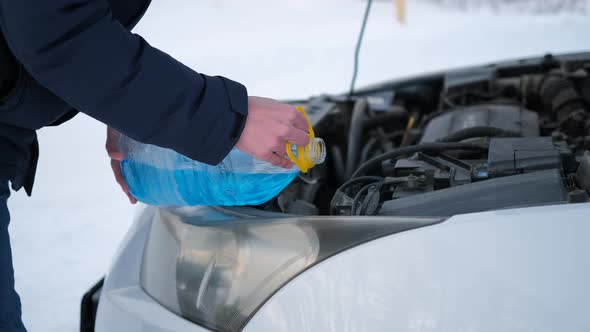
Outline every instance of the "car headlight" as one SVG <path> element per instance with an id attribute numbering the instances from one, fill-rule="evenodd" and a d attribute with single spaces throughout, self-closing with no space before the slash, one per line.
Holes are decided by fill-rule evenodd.
<path id="1" fill-rule="evenodd" d="M 198 220 L 177 210 L 159 209 L 154 218 L 144 253 L 141 274 L 141 284 L 145 291 L 163 306 L 181 316 L 205 327 L 220 331 L 239 331 L 266 301 L 285 284 L 307 269 L 327 258 L 354 246 L 391 234 L 436 223 L 441 220 L 425 218 L 339 217 L 316 217 L 249 219 L 218 221 L 205 225 L 194 225 Z"/>

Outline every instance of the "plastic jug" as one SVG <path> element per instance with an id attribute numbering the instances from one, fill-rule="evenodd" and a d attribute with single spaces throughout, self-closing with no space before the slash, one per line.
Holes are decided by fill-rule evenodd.
<path id="1" fill-rule="evenodd" d="M 291 169 L 285 169 L 254 158 L 236 149 L 232 150 L 220 164 L 213 166 L 195 161 L 172 150 L 152 145 L 140 143 L 122 135 L 118 145 L 125 156 L 121 164 L 122 172 L 132 194 L 140 201 L 150 205 L 167 206 L 217 205 L 226 206 L 257 205 L 267 202 L 274 197 L 290 184 L 300 171 L 305 172 L 310 168 L 324 161 L 326 148 L 323 140 L 316 138 L 310 123 L 309 127 L 310 143 L 305 147 L 298 147 L 288 142 L 286 149 L 288 156 L 295 164 Z M 309 120 L 303 109 L 298 108 L 305 116 Z"/>

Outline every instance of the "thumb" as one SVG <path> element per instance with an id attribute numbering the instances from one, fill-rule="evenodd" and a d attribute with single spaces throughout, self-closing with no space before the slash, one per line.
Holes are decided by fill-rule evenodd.
<path id="1" fill-rule="evenodd" d="M 106 142 L 105 147 L 110 158 L 114 160 L 121 161 L 124 159 L 124 156 L 119 149 L 117 145 L 121 134 L 117 131 L 111 127 L 107 127 L 107 138 Z"/>
<path id="2" fill-rule="evenodd" d="M 107 146 L 107 152 L 109 157 L 114 160 L 118 161 L 122 161 L 124 158 L 124 157 L 123 153 L 117 150 L 111 149 L 110 150 Z"/>

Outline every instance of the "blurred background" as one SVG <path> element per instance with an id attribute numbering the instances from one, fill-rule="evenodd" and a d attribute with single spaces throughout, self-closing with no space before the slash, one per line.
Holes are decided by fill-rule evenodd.
<path id="1" fill-rule="evenodd" d="M 496 10 L 500 10 L 505 11 L 506 9 L 531 11 L 538 13 L 550 13 L 558 11 L 586 11 L 588 8 L 588 4 L 586 0 L 498 0 L 494 1 L 486 0 L 429 0 L 432 3 L 448 6 L 453 6 L 457 8 L 468 9 L 486 7 Z"/>
<path id="2" fill-rule="evenodd" d="M 131 224 L 136 207 L 129 204 L 115 183 L 104 147 L 106 127 L 83 114 L 59 128 L 42 129 L 39 133 L 41 153 L 33 197 L 29 198 L 21 191 L 8 200 L 12 215 L 11 231 L 16 273 L 16 285 L 23 302 L 24 320 L 30 331 L 77 331 L 79 322 L 79 305 L 82 294 L 105 273 L 118 244 Z M 135 30 L 151 43 L 197 71 L 212 75 L 223 75 L 246 85 L 250 94 L 278 98 L 303 98 L 313 95 L 345 92 L 350 84 L 355 46 L 366 2 L 358 0 L 156 0 Z M 397 0 L 380 0 L 373 3 L 361 52 L 357 86 L 440 70 L 545 54 L 590 50 L 590 0 L 406 0 L 402 25 Z"/>

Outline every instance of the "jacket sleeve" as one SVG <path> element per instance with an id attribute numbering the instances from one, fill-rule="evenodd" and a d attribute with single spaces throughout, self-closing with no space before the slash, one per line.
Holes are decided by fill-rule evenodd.
<path id="1" fill-rule="evenodd" d="M 34 78 L 49 90 L 74 108 L 89 115 L 139 141 L 170 148 L 193 159 L 210 164 L 218 164 L 234 146 L 242 132 L 247 114 L 247 93 L 245 87 L 238 83 L 222 77 L 212 77 L 197 73 L 161 51 L 151 46 L 141 37 L 130 32 L 112 18 L 110 6 L 106 0 L 0 0 L 0 24 L 9 46 L 19 61 Z M 197 43 L 186 47 L 199 47 Z"/>

